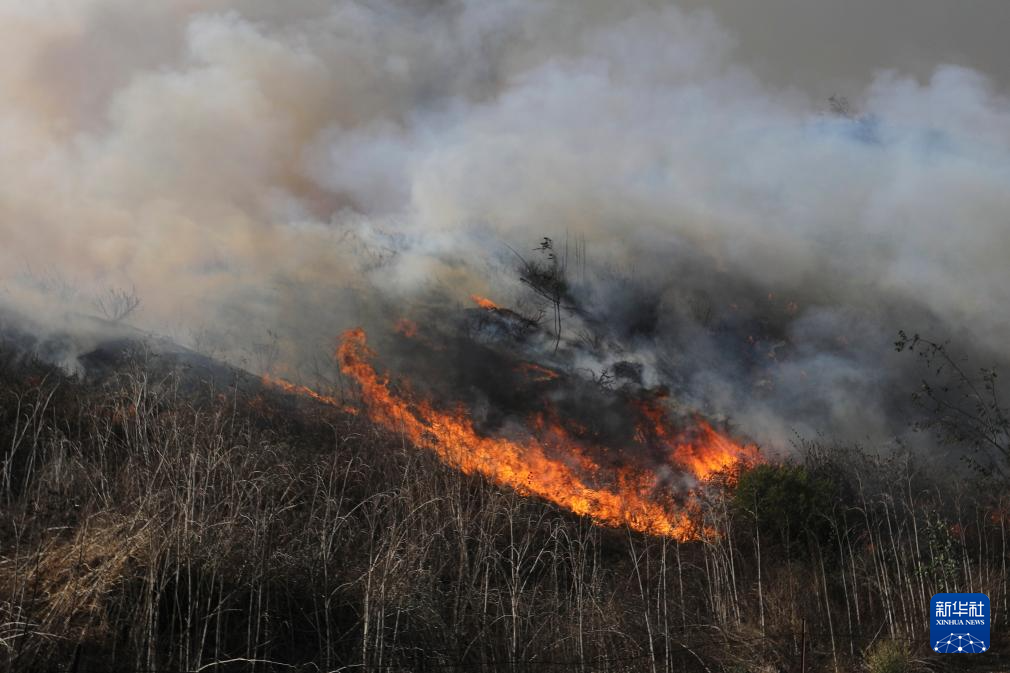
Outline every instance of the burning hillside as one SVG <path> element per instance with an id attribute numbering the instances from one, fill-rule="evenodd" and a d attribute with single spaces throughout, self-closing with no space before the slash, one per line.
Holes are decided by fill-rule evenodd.
<path id="1" fill-rule="evenodd" d="M 688 431 L 675 431 L 656 408 L 648 408 L 634 442 L 640 446 L 649 441 L 659 441 L 668 461 L 651 469 L 622 465 L 603 466 L 593 455 L 606 447 L 592 446 L 586 438 L 578 437 L 550 406 L 528 418 L 526 426 L 510 437 L 492 437 L 480 435 L 464 406 L 449 410 L 437 409 L 431 401 L 411 395 L 409 385 L 397 393 L 388 377 L 380 375 L 370 362 L 375 353 L 368 348 L 365 331 L 356 328 L 343 334 L 337 353 L 341 371 L 359 384 L 363 404 L 372 420 L 391 430 L 402 432 L 413 444 L 433 450 L 444 462 L 467 473 L 478 473 L 523 493 L 539 496 L 604 525 L 627 525 L 634 529 L 684 540 L 696 537 L 699 529 L 665 486 L 671 472 L 689 475 L 696 482 L 703 482 L 720 471 L 757 456 L 754 447 L 741 444 L 720 433 L 703 420 Z"/>
<path id="2" fill-rule="evenodd" d="M 1010 2 L 941 3 L 735 2 L 731 0 L 183 0 L 0 1 L 0 148 L 0 671 L 441 671 L 714 673 L 803 670 L 869 670 L 880 646 L 925 644 L 921 606 L 939 589 L 987 590 L 1009 634 L 1010 410 L 996 377 L 1010 369 L 1010 92 L 1004 45 Z"/>
<path id="3" fill-rule="evenodd" d="M 628 526 L 635 530 L 685 540 L 697 538 L 703 529 L 691 516 L 695 488 L 731 469 L 758 459 L 756 447 L 738 442 L 698 415 L 675 424 L 656 395 L 639 391 L 633 394 L 606 393 L 594 399 L 581 395 L 578 408 L 557 402 L 579 385 L 577 380 L 541 365 L 523 361 L 506 368 L 508 376 L 492 384 L 498 393 L 508 388 L 518 403 L 510 408 L 499 402 L 494 423 L 476 416 L 473 409 L 460 399 L 436 399 L 436 394 L 419 391 L 409 378 L 380 373 L 376 367 L 377 353 L 369 346 L 365 330 L 358 328 L 343 333 L 335 353 L 341 372 L 355 382 L 363 409 L 374 423 L 404 436 L 411 444 L 433 451 L 444 463 L 465 473 L 482 475 L 522 494 L 540 497 L 606 526 Z M 265 377 L 263 382 L 293 394 L 303 395 L 332 406 L 348 409 L 341 400 L 280 379 Z M 585 418 L 620 415 L 618 427 L 595 426 Z M 488 299 L 477 303 L 495 307 Z"/>

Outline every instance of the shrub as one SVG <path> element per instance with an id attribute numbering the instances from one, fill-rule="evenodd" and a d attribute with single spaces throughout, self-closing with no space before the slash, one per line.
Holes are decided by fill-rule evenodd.
<path id="1" fill-rule="evenodd" d="M 906 645 L 902 642 L 891 640 L 882 640 L 871 646 L 868 650 L 866 656 L 866 666 L 869 673 L 908 673 L 912 670 L 910 654 Z"/>
<path id="2" fill-rule="evenodd" d="M 735 510 L 755 519 L 764 539 L 780 545 L 788 555 L 802 555 L 811 541 L 824 544 L 831 540 L 832 526 L 824 514 L 832 512 L 833 506 L 837 501 L 836 488 L 832 481 L 802 465 L 782 464 L 762 464 L 741 473 L 733 498 Z"/>

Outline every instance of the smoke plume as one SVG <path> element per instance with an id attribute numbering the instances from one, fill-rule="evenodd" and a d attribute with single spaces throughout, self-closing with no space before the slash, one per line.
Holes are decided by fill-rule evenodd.
<path id="1" fill-rule="evenodd" d="M 915 373 L 890 346 L 899 327 L 950 339 L 973 360 L 1003 363 L 1010 318 L 1010 226 L 1010 102 L 982 72 L 938 64 L 925 79 L 888 69 L 835 102 L 752 69 L 739 54 L 737 37 L 710 12 L 651 2 L 475 1 L 188 0 L 169 3 L 87 0 L 26 3 L 3 0 L 0 4 L 0 270 L 4 300 L 43 319 L 55 299 L 87 313 L 107 288 L 130 288 L 143 302 L 130 321 L 252 368 L 301 370 L 348 326 L 473 311 L 469 295 L 476 292 L 523 313 L 537 311 L 537 301 L 517 273 L 518 257 L 540 260 L 539 242 L 549 236 L 570 281 L 558 349 L 546 338 L 525 347 L 575 372 L 632 371 L 645 386 L 667 385 L 686 404 L 726 418 L 759 442 L 782 446 L 793 435 L 820 432 L 845 441 L 887 440 L 908 425 L 904 399 Z"/>

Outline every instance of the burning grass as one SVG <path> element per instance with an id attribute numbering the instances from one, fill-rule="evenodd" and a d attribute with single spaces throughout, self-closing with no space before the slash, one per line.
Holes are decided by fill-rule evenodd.
<path id="1" fill-rule="evenodd" d="M 479 307 L 486 310 L 492 310 L 496 311 L 501 309 L 494 301 L 480 295 L 472 294 L 469 298 Z"/>
<path id="2" fill-rule="evenodd" d="M 439 409 L 430 401 L 408 392 L 394 392 L 387 377 L 380 376 L 371 363 L 375 353 L 369 348 L 364 330 L 346 331 L 336 352 L 341 371 L 355 381 L 360 388 L 362 402 L 370 419 L 388 429 L 402 433 L 410 443 L 433 451 L 443 462 L 468 474 L 478 473 L 524 494 L 541 497 L 570 511 L 609 526 L 628 526 L 635 530 L 685 540 L 697 538 L 702 531 L 690 515 L 690 495 L 677 504 L 668 489 L 663 488 L 666 475 L 659 469 L 643 469 L 631 466 L 603 468 L 583 441 L 575 437 L 549 408 L 529 420 L 525 437 L 487 437 L 477 431 L 465 408 Z M 735 441 L 701 420 L 692 432 L 676 432 L 656 407 L 650 407 L 645 419 L 652 425 L 643 432 L 661 441 L 669 457 L 668 470 L 688 475 L 700 485 L 717 474 L 758 458 L 755 448 Z M 550 371 L 536 365 L 528 365 L 538 372 Z"/>
<path id="3" fill-rule="evenodd" d="M 340 399 L 336 397 L 322 394 L 306 386 L 294 383 L 287 380 L 266 374 L 261 379 L 263 385 L 269 388 L 273 388 L 289 394 L 307 397 L 321 403 L 341 410 L 346 413 L 353 414 L 357 414 L 358 410 L 353 406 L 346 404 Z"/>
<path id="4" fill-rule="evenodd" d="M 480 474 L 523 495 L 536 496 L 606 526 L 628 526 L 634 530 L 684 541 L 695 539 L 707 532 L 696 518 L 696 490 L 719 475 L 728 474 L 760 459 L 755 446 L 739 443 L 698 416 L 687 430 L 675 428 L 658 402 L 641 400 L 630 408 L 640 416 L 635 443 L 660 449 L 665 462 L 646 467 L 627 462 L 603 465 L 598 458 L 602 450 L 572 429 L 572 419 L 563 419 L 549 404 L 525 420 L 523 429 L 508 436 L 489 436 L 478 430 L 464 405 L 458 403 L 447 409 L 412 391 L 408 380 L 394 388 L 388 377 L 378 374 L 371 361 L 377 356 L 369 347 L 364 329 L 353 329 L 342 335 L 336 354 L 341 371 L 358 385 L 364 410 L 371 421 L 402 436 L 412 445 L 430 450 L 447 465 L 466 474 Z M 307 398 L 349 413 L 358 413 L 358 409 L 337 398 L 276 377 L 263 376 L 264 385 Z M 515 368 L 530 384 L 558 381 L 560 373 L 532 362 L 520 362 Z M 412 339 L 418 334 L 418 326 L 411 321 L 405 330 L 401 319 L 394 331 Z M 489 301 L 475 296 L 475 301 L 484 308 L 498 308 Z M 688 488 L 670 481 L 689 481 Z M 640 445 L 633 452 L 643 453 Z"/>
<path id="5" fill-rule="evenodd" d="M 915 605 L 935 583 L 977 581 L 998 601 L 1007 588 L 1004 560 L 1006 498 L 958 496 L 953 510 L 944 482 L 930 483 L 913 461 L 809 457 L 803 466 L 743 466 L 738 483 L 717 478 L 739 445 L 699 419 L 687 434 L 668 420 L 662 400 L 640 397 L 634 432 L 638 445 L 658 448 L 667 469 L 705 487 L 687 504 L 663 501 L 655 472 L 618 470 L 595 454 L 586 431 L 545 411 L 529 419 L 524 435 L 492 436 L 456 406 L 435 404 L 377 371 L 363 332 L 353 331 L 343 340 L 338 364 L 360 384 L 360 412 L 347 415 L 343 400 L 294 385 L 240 385 L 196 395 L 201 386 L 175 384 L 193 370 L 157 375 L 140 365 L 99 382 L 77 380 L 36 364 L 25 366 L 0 359 L 0 504 L 0 671 L 283 670 L 287 668 L 389 670 L 429 669 L 542 671 L 542 661 L 571 662 L 557 670 L 724 672 L 738 666 L 790 669 L 800 619 L 817 638 L 808 655 L 820 670 L 857 668 L 858 652 L 884 632 L 915 642 L 922 622 L 900 605 Z M 534 376 L 537 386 L 569 385 L 564 373 Z"/>

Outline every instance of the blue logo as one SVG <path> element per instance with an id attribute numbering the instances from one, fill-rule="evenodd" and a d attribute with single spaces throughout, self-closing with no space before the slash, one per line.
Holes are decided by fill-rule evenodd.
<path id="1" fill-rule="evenodd" d="M 931 618 L 930 635 L 932 650 L 939 653 L 982 653 L 988 651 L 990 644 L 990 602 L 987 596 L 981 593 L 938 593 L 932 597 L 930 610 Z"/>

